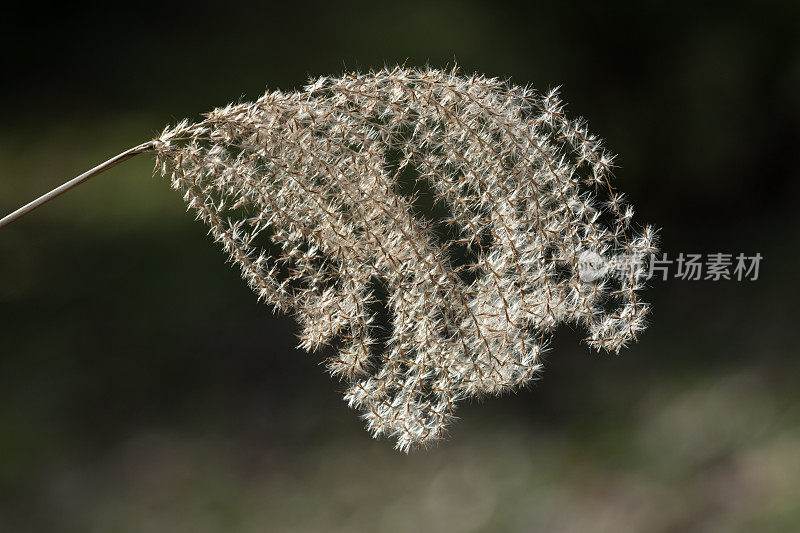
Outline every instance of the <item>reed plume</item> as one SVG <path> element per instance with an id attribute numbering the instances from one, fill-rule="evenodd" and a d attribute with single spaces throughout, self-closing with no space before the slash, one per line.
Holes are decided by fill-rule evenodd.
<path id="1" fill-rule="evenodd" d="M 138 150 L 156 152 L 156 170 L 165 175 L 233 261 L 258 297 L 279 311 L 293 314 L 301 325 L 300 346 L 309 352 L 328 347 L 330 372 L 346 381 L 345 400 L 360 412 L 373 436 L 392 436 L 403 451 L 442 437 L 462 399 L 512 391 L 529 382 L 540 368 L 540 357 L 554 328 L 567 323 L 584 328 L 589 346 L 616 353 L 643 330 L 648 306 L 639 299 L 647 263 L 655 250 L 653 229 L 632 227 L 632 209 L 610 183 L 613 158 L 581 120 L 568 120 L 556 92 L 542 93 L 495 79 L 449 71 L 397 68 L 333 78 L 320 77 L 300 92 L 269 92 L 256 101 L 217 108 L 197 123 L 181 122 Z M 634 258 L 620 276 L 605 270 L 622 258 Z M 586 275 L 585 266 L 593 261 L 595 270 Z"/>

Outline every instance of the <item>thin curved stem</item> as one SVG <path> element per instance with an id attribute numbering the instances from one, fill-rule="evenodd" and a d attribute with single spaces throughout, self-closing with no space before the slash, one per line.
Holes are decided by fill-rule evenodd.
<path id="1" fill-rule="evenodd" d="M 82 183 L 95 176 L 127 160 L 136 155 L 146 152 L 152 151 L 154 147 L 154 141 L 150 141 L 129 149 L 115 156 L 78 176 L 34 200 L 13 212 L 0 220 L 0 228 L 18 219 L 42 205 Z"/>

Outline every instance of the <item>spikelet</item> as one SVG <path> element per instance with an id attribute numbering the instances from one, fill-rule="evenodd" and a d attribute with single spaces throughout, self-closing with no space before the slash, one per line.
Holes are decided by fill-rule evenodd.
<path id="1" fill-rule="evenodd" d="M 269 92 L 256 101 L 215 109 L 200 122 L 167 128 L 155 142 L 157 165 L 238 266 L 255 294 L 278 310 L 294 314 L 302 327 L 300 346 L 309 351 L 332 345 L 329 371 L 347 381 L 346 402 L 360 411 L 373 436 L 393 436 L 404 451 L 442 437 L 461 399 L 513 390 L 530 381 L 540 368 L 540 356 L 554 327 L 567 322 L 583 327 L 590 347 L 616 352 L 643 330 L 647 305 L 639 300 L 646 264 L 655 249 L 650 227 L 635 233 L 630 223 L 632 211 L 609 183 L 613 158 L 581 121 L 567 120 L 556 92 L 545 93 L 476 75 L 464 77 L 453 71 L 398 69 L 317 79 L 300 92 Z M 579 265 L 587 256 L 613 266 L 623 258 L 638 258 L 623 276 L 581 276 Z M 408 193 L 408 175 L 417 191 L 430 190 L 443 217 L 423 213 L 422 199 Z"/>

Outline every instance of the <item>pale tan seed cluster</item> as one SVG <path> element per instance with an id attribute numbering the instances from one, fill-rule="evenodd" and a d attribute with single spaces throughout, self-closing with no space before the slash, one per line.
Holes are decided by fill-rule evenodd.
<path id="1" fill-rule="evenodd" d="M 552 330 L 562 322 L 584 326 L 590 346 L 616 352 L 643 329 L 647 306 L 638 299 L 646 263 L 654 250 L 652 229 L 634 232 L 629 222 L 633 212 L 609 184 L 612 158 L 581 122 L 566 119 L 557 96 L 476 75 L 465 77 L 453 71 L 398 69 L 315 80 L 301 92 L 269 92 L 256 101 L 215 109 L 197 124 L 181 123 L 164 131 L 156 143 L 159 167 L 238 266 L 255 293 L 278 310 L 294 313 L 302 327 L 301 346 L 309 351 L 331 345 L 330 372 L 347 380 L 346 400 L 363 415 L 372 434 L 393 436 L 403 451 L 442 436 L 460 399 L 512 390 L 532 379 L 540 366 L 540 354 Z M 641 258 L 621 279 L 603 276 L 589 282 L 579 275 L 578 258 L 588 251 L 608 260 L 624 256 Z"/>

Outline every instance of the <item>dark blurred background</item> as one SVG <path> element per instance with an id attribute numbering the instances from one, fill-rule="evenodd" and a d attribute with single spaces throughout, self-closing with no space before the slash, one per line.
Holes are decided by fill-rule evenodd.
<path id="1" fill-rule="evenodd" d="M 518 394 L 463 406 L 448 442 L 407 456 L 394 451 L 392 440 L 373 441 L 341 397 L 342 386 L 326 374 L 321 357 L 296 350 L 296 325 L 262 307 L 161 177 L 152 178 L 152 158 L 141 155 L 0 231 L 0 531 L 236 532 L 265 531 L 797 531 L 800 527 L 800 433 L 798 327 L 800 108 L 800 10 L 796 1 L 744 5 L 661 2 L 391 3 L 285 3 L 274 5 L 103 4 L 90 8 L 3 7 L 0 133 L 0 215 L 126 148 L 151 138 L 167 124 L 233 101 L 255 99 L 267 89 L 293 90 L 312 77 L 397 64 L 453 66 L 547 89 L 560 85 L 570 114 L 584 117 L 618 157 L 617 183 L 637 209 L 637 220 L 660 226 L 663 252 L 763 254 L 758 281 L 654 281 L 645 298 L 654 304 L 651 325 L 639 342 L 618 356 L 595 354 L 578 342 L 579 333 L 564 330 L 555 337 L 542 379 Z"/>

